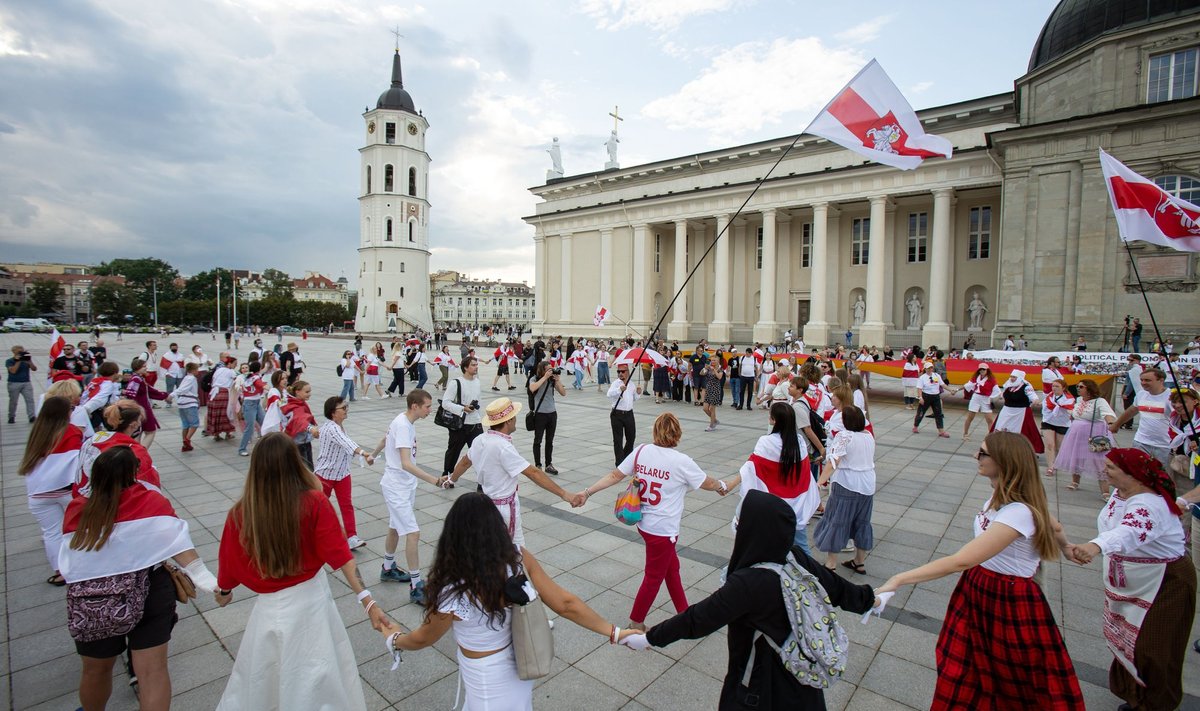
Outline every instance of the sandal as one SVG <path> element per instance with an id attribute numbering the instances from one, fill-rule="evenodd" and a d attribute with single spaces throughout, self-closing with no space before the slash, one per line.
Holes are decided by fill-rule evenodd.
<path id="1" fill-rule="evenodd" d="M 1057 470 L 1053 467 L 1048 467 L 1045 473 L 1046 478 L 1047 477 L 1054 477 Z"/>
<path id="2" fill-rule="evenodd" d="M 46 579 L 46 583 L 56 586 L 61 587 L 67 584 L 65 580 L 61 574 L 56 572 L 55 574 Z"/>
<path id="3" fill-rule="evenodd" d="M 1072 491 L 1078 490 L 1079 486 L 1079 482 L 1074 481 L 1066 486 L 1066 489 Z"/>
<path id="4" fill-rule="evenodd" d="M 857 563 L 852 560 L 849 560 L 842 563 L 842 566 L 850 569 L 857 574 L 866 574 L 865 565 Z"/>

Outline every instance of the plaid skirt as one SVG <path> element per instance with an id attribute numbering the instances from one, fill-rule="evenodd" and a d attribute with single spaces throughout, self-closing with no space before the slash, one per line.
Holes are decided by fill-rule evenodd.
<path id="1" fill-rule="evenodd" d="M 235 428 L 228 416 L 227 410 L 229 399 L 229 389 L 221 388 L 210 398 L 206 413 L 206 430 L 211 435 L 234 432 Z"/>
<path id="2" fill-rule="evenodd" d="M 1062 637 L 1041 589 L 1032 579 L 1004 575 L 976 566 L 963 573 L 950 600 L 936 648 L 937 678 L 932 710 L 971 709 L 978 711 L 1023 709 L 1038 710 L 1085 710 L 1083 697 Z"/>

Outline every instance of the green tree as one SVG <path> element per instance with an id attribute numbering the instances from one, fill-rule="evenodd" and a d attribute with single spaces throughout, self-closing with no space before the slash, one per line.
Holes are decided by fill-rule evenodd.
<path id="1" fill-rule="evenodd" d="M 216 296 L 216 284 L 218 277 L 221 282 L 221 295 L 223 304 L 231 298 L 232 282 L 232 276 L 229 270 L 221 268 L 200 272 L 188 279 L 182 293 L 182 298 L 196 301 L 215 300 Z"/>
<path id="2" fill-rule="evenodd" d="M 112 322 L 124 322 L 126 315 L 139 316 L 139 311 L 147 311 L 140 303 L 137 295 L 132 288 L 118 283 L 114 280 L 102 280 L 93 286 L 91 293 L 91 305 L 93 314 L 100 316 Z"/>
<path id="3" fill-rule="evenodd" d="M 276 298 L 293 299 L 293 282 L 290 275 L 280 270 L 272 268 L 267 268 L 262 274 L 262 279 L 265 285 L 266 298 Z"/>
<path id="4" fill-rule="evenodd" d="M 149 301 L 156 284 L 159 301 L 170 301 L 178 298 L 178 292 L 173 282 L 179 275 L 178 271 L 167 262 L 154 258 L 128 259 L 122 258 L 103 263 L 93 271 L 96 275 L 123 276 L 126 280 L 126 285 L 132 288 L 142 297 Z"/>
<path id="5" fill-rule="evenodd" d="M 27 299 L 34 305 L 39 313 L 50 313 L 59 311 L 62 300 L 62 292 L 60 283 L 51 279 L 35 279 L 32 283 Z"/>

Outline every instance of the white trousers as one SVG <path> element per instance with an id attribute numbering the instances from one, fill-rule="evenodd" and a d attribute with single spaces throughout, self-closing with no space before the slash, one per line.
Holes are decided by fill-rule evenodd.
<path id="1" fill-rule="evenodd" d="M 57 571 L 59 553 L 63 539 L 62 527 L 65 511 L 72 498 L 69 490 L 55 496 L 28 497 L 28 505 L 31 512 L 40 525 L 46 556 L 52 570 Z"/>
<path id="2" fill-rule="evenodd" d="M 462 683 L 467 695 L 461 711 L 533 711 L 532 700 L 533 680 L 523 681 L 518 677 L 514 651 L 511 645 L 504 650 L 482 659 L 471 659 L 464 656 L 460 649 L 457 655 Z"/>

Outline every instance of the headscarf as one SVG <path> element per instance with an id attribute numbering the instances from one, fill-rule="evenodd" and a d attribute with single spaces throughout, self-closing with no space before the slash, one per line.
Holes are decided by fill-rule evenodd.
<path id="1" fill-rule="evenodd" d="M 1010 380 L 1013 385 L 1025 383 L 1025 374 L 1023 370 L 1015 369 L 1010 372 Z"/>
<path id="2" fill-rule="evenodd" d="M 1176 503 L 1176 489 L 1173 481 L 1157 459 L 1140 450 L 1131 448 L 1113 448 L 1104 455 L 1125 473 L 1163 498 L 1172 514 L 1181 516 L 1181 511 Z"/>
<path id="3" fill-rule="evenodd" d="M 759 563 L 768 562 L 782 564 L 791 550 L 796 529 L 796 514 L 784 499 L 763 491 L 753 490 L 747 493 L 741 505 L 738 525 L 728 569 L 730 573 Z"/>

